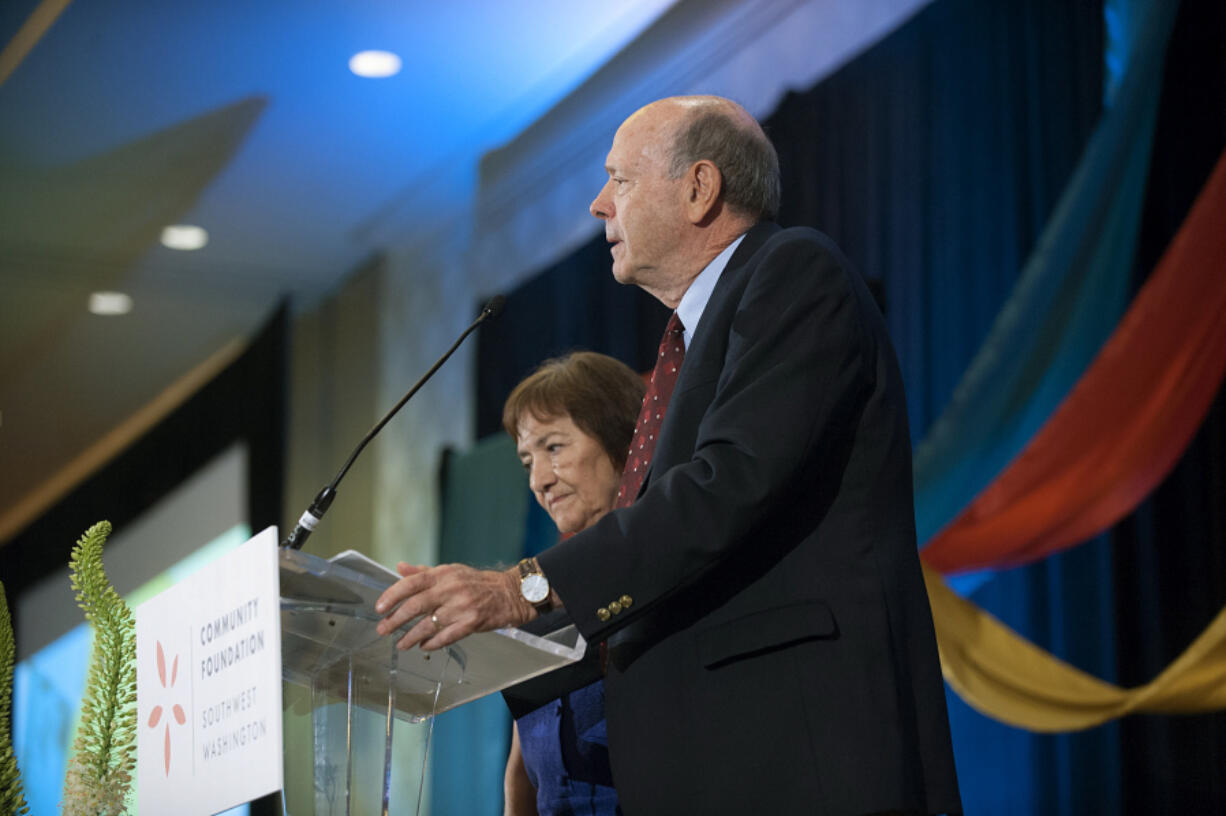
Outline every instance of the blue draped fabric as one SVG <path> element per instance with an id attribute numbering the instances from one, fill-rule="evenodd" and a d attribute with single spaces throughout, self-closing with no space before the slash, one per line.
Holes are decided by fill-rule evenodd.
<path id="1" fill-rule="evenodd" d="M 1128 302 L 1133 253 L 1147 177 L 1167 40 L 1178 3 L 1149 1 L 1127 69 L 1112 107 L 1107 109 L 1018 282 L 948 404 L 916 448 L 914 459 L 917 534 L 921 545 L 948 523 L 1019 453 L 1076 382 L 1118 322 Z"/>

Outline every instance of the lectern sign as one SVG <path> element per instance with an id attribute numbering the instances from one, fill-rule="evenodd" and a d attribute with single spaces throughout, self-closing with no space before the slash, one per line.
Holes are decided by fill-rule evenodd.
<path id="1" fill-rule="evenodd" d="M 277 532 L 271 527 L 234 550 L 136 609 L 138 716 L 137 782 L 138 811 L 142 814 L 212 814 L 282 788 L 281 656 Z"/>

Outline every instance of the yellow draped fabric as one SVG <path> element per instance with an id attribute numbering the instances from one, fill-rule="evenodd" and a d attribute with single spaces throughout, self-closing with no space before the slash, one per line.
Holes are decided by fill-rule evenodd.
<path id="1" fill-rule="evenodd" d="M 1085 673 L 1031 643 L 986 612 L 951 591 L 939 573 L 925 566 L 924 573 L 932 609 L 944 678 L 964 701 L 988 716 L 1031 731 L 1058 732 L 1086 729 L 1130 713 L 1175 714 L 1206 712 L 1226 708 L 1226 608 L 1219 612 L 1203 633 L 1151 683 L 1125 690 Z"/>
<path id="2" fill-rule="evenodd" d="M 1084 541 L 1132 510 L 1173 467 L 1222 384 L 1226 364 L 1221 333 L 1226 303 L 1220 277 L 1226 242 L 1221 226 L 1226 209 L 1226 156 L 1224 152 L 1180 230 L 1121 322 L 1082 379 L 1025 450 L 952 525 L 921 551 L 945 680 L 967 703 L 988 716 L 1033 731 L 1055 732 L 1085 729 L 1131 713 L 1171 714 L 1207 712 L 1226 708 L 1226 609 L 1222 610 L 1182 655 L 1148 684 L 1125 690 L 1079 670 L 1034 645 L 947 587 L 939 572 L 1027 560 Z M 1195 398 L 1180 390 L 1196 389 Z"/>

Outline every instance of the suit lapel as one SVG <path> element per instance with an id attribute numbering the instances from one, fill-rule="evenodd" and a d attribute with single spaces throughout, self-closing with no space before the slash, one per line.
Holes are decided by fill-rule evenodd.
<path id="1" fill-rule="evenodd" d="M 684 401 L 687 391 L 713 377 L 718 377 L 727 343 L 727 309 L 738 300 L 743 289 L 745 273 L 749 271 L 748 263 L 767 240 L 782 228 L 773 223 L 763 222 L 751 228 L 735 251 L 721 274 L 704 309 L 697 329 L 693 335 L 662 425 L 656 450 L 638 493 L 640 497 L 651 482 L 660 461 L 665 469 L 679 462 L 666 460 L 671 437 L 678 432 L 674 426 L 682 412 L 673 410 L 678 401 Z"/>

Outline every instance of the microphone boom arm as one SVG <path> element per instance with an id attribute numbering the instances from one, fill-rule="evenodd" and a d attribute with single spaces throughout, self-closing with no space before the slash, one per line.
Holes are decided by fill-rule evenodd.
<path id="1" fill-rule="evenodd" d="M 452 355 L 469 335 L 485 320 L 499 316 L 505 306 L 505 297 L 497 295 L 488 302 L 477 318 L 458 338 L 453 344 L 371 430 L 365 435 L 329 484 L 322 488 L 300 518 L 294 529 L 282 544 L 283 548 L 300 549 L 332 503 L 337 487 L 361 452 L 374 437 L 439 369 Z"/>

